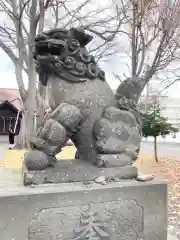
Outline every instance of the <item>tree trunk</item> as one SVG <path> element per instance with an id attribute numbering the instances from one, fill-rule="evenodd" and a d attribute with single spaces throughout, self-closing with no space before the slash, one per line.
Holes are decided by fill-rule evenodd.
<path id="1" fill-rule="evenodd" d="M 19 134 L 16 138 L 16 143 L 15 148 L 17 149 L 21 149 L 26 148 L 26 140 L 25 142 L 26 137 L 26 133 L 25 122 L 25 117 L 23 112 L 22 116 L 20 129 Z"/>
<path id="2" fill-rule="evenodd" d="M 159 160 L 158 162 L 157 149 L 157 137 L 155 135 L 154 140 L 154 153 L 155 159 L 158 164 Z"/>
<path id="3" fill-rule="evenodd" d="M 34 127 L 34 115 L 33 106 L 31 106 L 30 101 L 31 103 L 30 99 L 27 99 L 24 104 L 24 111 L 22 115 L 21 125 L 19 134 L 16 139 L 16 148 L 20 149 L 27 148 L 27 149 L 30 148 L 29 141 L 30 136 L 34 135 L 35 134 Z"/>
<path id="4" fill-rule="evenodd" d="M 45 112 L 49 109 L 50 109 L 48 102 L 48 88 L 44 86 L 39 82 L 38 85 L 37 100 L 36 98 L 37 104 L 37 116 L 36 121 L 37 119 L 37 128 L 36 132 L 37 132 L 39 128 L 42 124 L 42 122 L 44 118 Z"/>
<path id="5" fill-rule="evenodd" d="M 137 65 L 137 49 L 136 34 L 136 30 L 137 14 L 137 6 L 135 0 L 133 0 L 132 3 L 133 10 L 132 14 L 133 12 L 132 21 L 132 38 L 131 43 L 132 59 L 132 77 L 136 77 Z"/>

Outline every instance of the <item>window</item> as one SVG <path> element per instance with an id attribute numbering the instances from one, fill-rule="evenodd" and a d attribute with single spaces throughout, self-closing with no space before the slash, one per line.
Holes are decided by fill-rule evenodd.
<path id="1" fill-rule="evenodd" d="M 10 125 L 12 125 L 12 128 L 14 128 L 16 120 L 16 118 L 14 117 L 6 117 L 0 116 L 0 133 L 3 134 L 7 134 L 9 130 Z"/>
<path id="2" fill-rule="evenodd" d="M 4 117 L 0 116 L 0 133 L 4 133 L 5 131 L 5 122 Z"/>

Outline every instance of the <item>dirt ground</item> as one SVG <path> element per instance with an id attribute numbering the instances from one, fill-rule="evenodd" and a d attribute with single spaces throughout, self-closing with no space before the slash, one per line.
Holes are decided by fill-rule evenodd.
<path id="1" fill-rule="evenodd" d="M 18 169 L 22 167 L 23 157 L 24 159 L 24 154 L 26 151 L 25 149 L 19 150 L 8 150 L 6 147 L 6 151 L 4 150 L 3 154 L 0 155 L 0 168 L 13 169 Z M 58 159 L 65 159 L 65 160 L 69 159 L 73 159 L 75 155 L 76 149 L 74 146 L 69 146 L 64 148 L 63 148 L 62 152 L 60 152 L 57 156 Z"/>
<path id="2" fill-rule="evenodd" d="M 176 235 L 179 240 L 180 238 L 180 158 L 179 160 L 170 158 L 168 159 L 163 158 L 159 158 L 159 163 L 155 162 L 153 157 L 148 155 L 144 155 L 146 156 L 140 156 L 138 160 L 135 165 L 140 169 L 140 171 L 147 173 L 151 173 L 162 178 L 166 180 L 168 180 L 168 214 L 169 232 L 174 235 Z"/>

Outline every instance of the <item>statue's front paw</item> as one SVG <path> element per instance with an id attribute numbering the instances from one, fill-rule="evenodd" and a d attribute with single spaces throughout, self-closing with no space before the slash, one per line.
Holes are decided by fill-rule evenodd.
<path id="1" fill-rule="evenodd" d="M 24 156 L 24 163 L 26 166 L 28 170 L 36 171 L 40 171 L 45 169 L 49 166 L 51 166 L 55 160 L 55 157 L 53 156 L 48 155 L 45 153 L 41 151 L 37 150 L 32 150 L 30 151 L 25 153 Z"/>

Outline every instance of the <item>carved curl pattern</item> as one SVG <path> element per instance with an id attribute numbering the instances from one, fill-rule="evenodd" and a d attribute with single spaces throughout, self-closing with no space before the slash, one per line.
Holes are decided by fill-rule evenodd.
<path id="1" fill-rule="evenodd" d="M 88 53 L 85 47 L 87 43 L 91 41 L 92 37 L 88 35 L 81 30 L 77 30 L 71 29 L 68 31 L 64 31 L 64 29 L 55 29 L 37 36 L 36 38 L 35 45 L 34 57 L 36 64 L 36 68 L 38 73 L 43 73 L 48 76 L 54 74 L 68 81 L 73 82 L 81 82 L 86 81 L 90 78 L 92 80 L 98 78 L 104 81 L 105 79 L 105 73 L 97 65 L 95 61 L 93 56 Z M 48 82 L 43 79 L 46 79 L 40 75 L 40 80 L 45 86 Z"/>
<path id="2" fill-rule="evenodd" d="M 137 106 L 136 102 L 132 99 L 127 98 L 122 94 L 118 94 L 118 100 L 119 98 L 118 103 L 118 105 L 120 109 L 129 110 L 131 110 L 132 109 L 137 111 Z"/>

